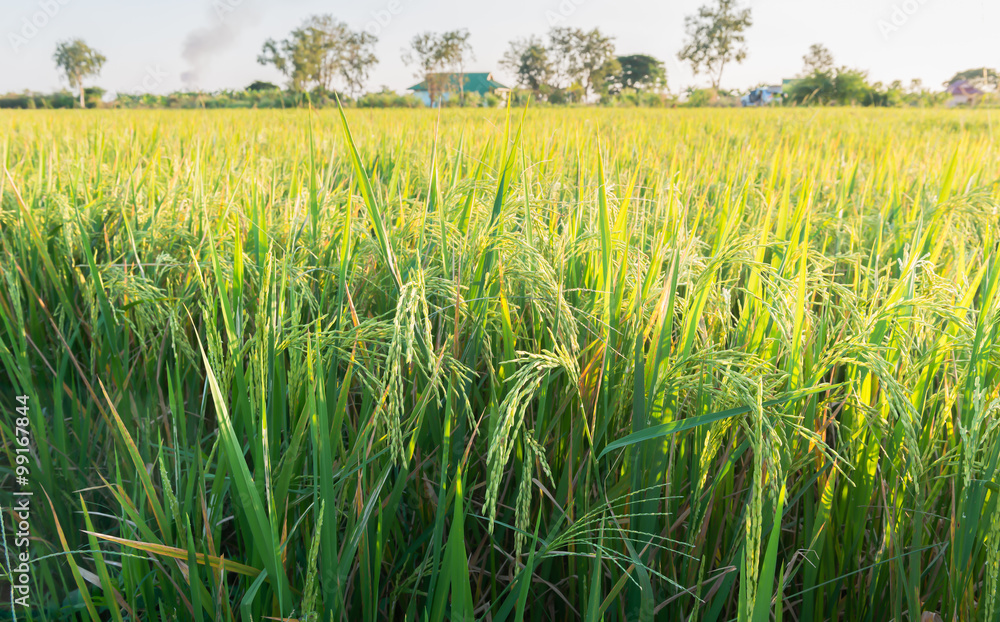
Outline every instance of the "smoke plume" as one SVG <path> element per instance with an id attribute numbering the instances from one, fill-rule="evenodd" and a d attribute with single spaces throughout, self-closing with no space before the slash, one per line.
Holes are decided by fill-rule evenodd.
<path id="1" fill-rule="evenodd" d="M 223 52 L 235 42 L 243 30 L 258 20 L 258 7 L 255 0 L 212 0 L 209 7 L 211 25 L 193 30 L 186 36 L 183 46 L 182 56 L 188 65 L 188 69 L 180 75 L 186 87 L 191 88 L 198 86 L 199 79 L 216 55 Z"/>

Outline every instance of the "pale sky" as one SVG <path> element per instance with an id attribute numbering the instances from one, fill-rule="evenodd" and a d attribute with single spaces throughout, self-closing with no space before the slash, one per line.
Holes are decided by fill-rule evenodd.
<path id="1" fill-rule="evenodd" d="M 497 2 L 446 0 L 49 0 L 0 0 L 0 92 L 31 90 L 48 92 L 64 86 L 51 59 L 58 40 L 81 37 L 108 58 L 100 78 L 87 82 L 114 92 L 168 92 L 184 88 L 186 72 L 190 85 L 206 90 L 241 88 L 258 79 L 284 84 L 283 77 L 270 67 L 259 66 L 255 59 L 266 38 L 281 39 L 311 14 L 328 13 L 356 28 L 377 32 L 379 62 L 368 84 L 369 91 L 384 85 L 401 92 L 414 82 L 413 69 L 401 62 L 401 49 L 419 32 L 469 28 L 476 57 L 469 71 L 493 71 L 502 82 L 513 83 L 496 65 L 512 38 L 544 34 L 553 25 L 598 28 L 615 38 L 617 54 L 648 53 L 665 61 L 670 89 L 676 93 L 691 85 L 708 85 L 707 77 L 694 75 L 676 56 L 684 41 L 684 17 L 709 0 L 504 0 Z M 802 67 L 802 57 L 812 43 L 822 43 L 831 50 L 837 63 L 869 71 L 872 80 L 909 82 L 916 77 L 936 89 L 957 71 L 980 66 L 1000 67 L 1000 0 L 750 0 L 755 25 L 747 32 L 748 60 L 725 71 L 724 88 L 742 88 L 794 76 Z"/>

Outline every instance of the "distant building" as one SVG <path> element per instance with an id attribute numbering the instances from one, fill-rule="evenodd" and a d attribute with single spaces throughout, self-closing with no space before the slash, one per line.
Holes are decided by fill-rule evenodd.
<path id="1" fill-rule="evenodd" d="M 953 98 L 946 104 L 950 107 L 965 105 L 973 105 L 977 104 L 984 94 L 982 90 L 967 80 L 957 80 L 949 85 L 946 90 Z"/>
<path id="2" fill-rule="evenodd" d="M 509 88 L 494 80 L 492 73 L 479 72 L 481 73 L 438 73 L 430 74 L 428 78 L 440 93 L 435 94 L 438 101 L 449 101 L 453 98 L 458 98 L 462 89 L 466 94 L 474 92 L 482 96 L 489 94 L 495 94 L 502 97 L 508 92 Z M 431 95 L 428 85 L 428 80 L 425 80 L 407 89 L 423 101 L 426 106 L 431 106 Z"/>
<path id="3" fill-rule="evenodd" d="M 777 101 L 779 102 L 783 100 L 783 86 L 765 86 L 755 89 L 741 98 L 741 103 L 743 107 L 762 106 L 769 105 L 773 102 Z"/>

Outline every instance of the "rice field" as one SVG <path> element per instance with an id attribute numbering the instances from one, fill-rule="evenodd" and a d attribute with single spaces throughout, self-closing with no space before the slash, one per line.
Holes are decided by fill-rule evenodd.
<path id="1" fill-rule="evenodd" d="M 1 616 L 23 620 L 601 620 L 923 620 L 1000 621 L 1000 216 L 998 121 L 990 111 L 760 110 L 526 110 L 509 111 L 196 111 L 0 113 L 0 272 L 0 386 L 4 549 Z M 18 544 L 13 497 L 21 419 L 30 427 L 30 541 Z M 17 581 L 29 582 L 28 606 L 15 602 Z M 22 549 L 30 556 L 30 574 L 14 574 Z"/>

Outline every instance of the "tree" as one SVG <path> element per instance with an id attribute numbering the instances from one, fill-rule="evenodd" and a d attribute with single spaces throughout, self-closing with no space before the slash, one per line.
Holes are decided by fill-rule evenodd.
<path id="1" fill-rule="evenodd" d="M 86 44 L 82 39 L 76 39 L 72 41 L 65 41 L 58 44 L 53 58 L 57 67 L 62 71 L 70 86 L 78 90 L 80 107 L 86 107 L 83 83 L 84 78 L 100 75 L 101 69 L 106 61 L 106 57 Z"/>
<path id="2" fill-rule="evenodd" d="M 863 71 L 842 67 L 837 69 L 817 70 L 793 82 L 789 87 L 787 93 L 790 101 L 798 104 L 843 105 L 859 104 L 864 105 L 886 105 L 889 100 L 884 96 L 885 92 L 879 86 L 872 86 L 867 81 L 867 74 Z"/>
<path id="3" fill-rule="evenodd" d="M 299 28 L 292 31 L 289 37 L 279 42 L 272 39 L 266 40 L 257 61 L 263 65 L 272 64 L 289 79 L 289 86 L 296 91 L 309 90 L 310 86 L 328 88 L 335 71 L 332 66 L 336 62 L 337 56 L 334 51 L 335 44 L 347 26 L 326 15 L 309 17 Z"/>
<path id="4" fill-rule="evenodd" d="M 840 68 L 836 73 L 834 82 L 836 99 L 836 103 L 841 105 L 858 104 L 867 104 L 871 106 L 873 93 L 876 89 L 867 82 L 868 77 L 866 72 L 854 69 Z"/>
<path id="5" fill-rule="evenodd" d="M 637 55 L 621 56 L 617 58 L 621 70 L 609 77 L 611 92 L 619 92 L 624 89 L 632 89 L 640 92 L 645 91 L 658 91 L 666 87 L 666 73 L 662 61 L 648 55 L 639 54 Z"/>
<path id="6" fill-rule="evenodd" d="M 348 90 L 356 94 L 362 89 L 371 69 L 379 61 L 373 52 L 377 37 L 366 32 L 356 32 L 330 15 L 317 15 L 309 18 L 287 38 L 279 42 L 272 39 L 266 41 L 257 60 L 262 65 L 272 65 L 288 78 L 290 87 L 297 91 L 307 90 L 311 87 L 329 91 L 337 79 L 341 80 Z"/>
<path id="7" fill-rule="evenodd" d="M 468 41 L 471 34 L 465 28 L 440 34 L 427 32 L 414 36 L 408 49 L 404 49 L 402 58 L 405 64 L 416 66 L 416 76 L 424 80 L 433 106 L 450 87 L 451 77 L 444 72 L 449 69 L 458 76 L 457 85 L 460 95 L 460 101 L 464 103 L 465 67 L 468 61 L 474 59 L 473 49 Z"/>
<path id="8" fill-rule="evenodd" d="M 446 87 L 447 76 L 443 72 L 446 65 L 440 35 L 432 32 L 426 32 L 416 35 L 412 39 L 409 48 L 405 49 L 402 56 L 404 63 L 416 66 L 415 75 L 418 79 L 422 79 L 426 86 L 431 106 L 438 102 L 440 96 Z"/>
<path id="9" fill-rule="evenodd" d="M 813 44 L 807 53 L 803 58 L 805 67 L 805 74 L 807 75 L 817 71 L 828 71 L 832 69 L 834 65 L 834 60 L 832 54 L 826 47 L 821 44 Z"/>
<path id="10" fill-rule="evenodd" d="M 918 107 L 931 107 L 943 104 L 950 96 L 947 91 L 939 92 L 935 92 L 925 87 L 921 79 L 917 78 L 911 81 L 903 96 L 903 102 L 908 105 Z"/>
<path id="11" fill-rule="evenodd" d="M 595 71 L 591 72 L 588 76 L 587 84 L 584 85 L 588 90 L 591 86 L 597 94 L 598 91 L 602 95 L 608 93 L 610 85 L 614 83 L 614 76 L 621 76 L 622 68 L 617 58 L 613 57 L 609 59 Z"/>
<path id="12" fill-rule="evenodd" d="M 246 87 L 246 91 L 254 92 L 263 91 L 272 91 L 281 90 L 278 86 L 272 83 L 264 81 L 257 80 L 252 83 Z"/>
<path id="13" fill-rule="evenodd" d="M 695 74 L 709 74 L 714 89 L 718 89 L 726 65 L 732 62 L 741 63 L 747 56 L 744 33 L 753 23 L 750 8 L 740 9 L 736 0 L 716 0 L 715 5 L 703 5 L 696 15 L 688 16 L 685 21 L 688 40 L 678 56 L 680 60 L 689 62 Z"/>
<path id="14" fill-rule="evenodd" d="M 996 89 L 998 85 L 998 74 L 996 69 L 985 68 L 972 69 L 956 73 L 951 79 L 944 83 L 944 86 L 948 86 L 957 81 L 966 80 L 981 90 L 986 91 L 991 91 Z"/>
<path id="15" fill-rule="evenodd" d="M 578 46 L 576 58 L 576 66 L 582 79 L 579 81 L 583 84 L 585 97 L 593 90 L 607 81 L 607 77 L 621 71 L 621 67 L 614 55 L 615 48 L 612 37 L 605 36 L 595 27 L 593 30 L 581 33 L 578 37 Z"/>
<path id="16" fill-rule="evenodd" d="M 360 95 L 372 69 L 379 62 L 374 52 L 374 47 L 378 39 L 373 35 L 365 31 L 349 32 L 342 44 L 342 63 L 340 72 L 349 92 L 355 97 Z"/>
<path id="17" fill-rule="evenodd" d="M 570 27 L 553 27 L 548 34 L 549 43 L 548 50 L 551 60 L 551 70 L 550 78 L 553 86 L 562 89 L 570 86 L 575 77 L 575 63 L 576 41 L 581 31 Z"/>
<path id="18" fill-rule="evenodd" d="M 549 83 L 553 73 L 548 50 L 540 39 L 534 36 L 529 38 L 512 41 L 500 62 L 500 66 L 515 75 L 519 85 L 532 90 L 536 96 L 540 94 L 541 89 Z"/>
<path id="19" fill-rule="evenodd" d="M 96 108 L 100 106 L 104 96 L 107 92 L 106 90 L 100 87 L 93 86 L 84 88 L 85 102 L 90 106 Z"/>
<path id="20" fill-rule="evenodd" d="M 603 84 L 608 76 L 621 70 L 614 56 L 614 47 L 613 38 L 603 35 L 598 28 L 587 31 L 578 28 L 562 27 L 553 27 L 549 34 L 549 51 L 553 58 L 553 75 L 561 87 L 567 87 L 577 81 L 583 88 L 584 99 L 598 86 Z"/>
<path id="21" fill-rule="evenodd" d="M 470 34 L 466 28 L 443 33 L 440 38 L 440 52 L 443 64 L 458 76 L 459 101 L 463 106 L 465 102 L 464 86 L 466 81 L 465 70 L 467 62 L 475 59 L 473 49 L 469 42 Z"/>
<path id="22" fill-rule="evenodd" d="M 797 104 L 818 104 L 822 105 L 836 102 L 836 87 L 833 72 L 815 71 L 792 82 L 785 90 L 790 102 Z"/>

